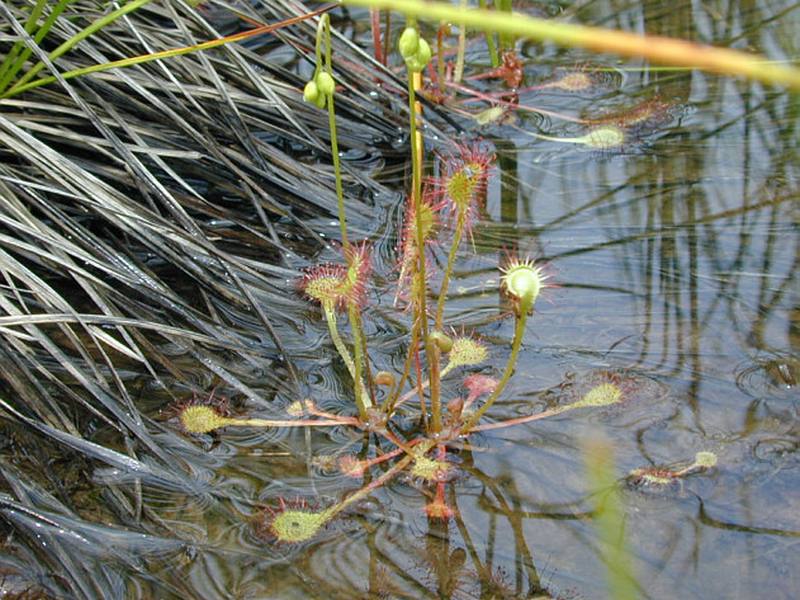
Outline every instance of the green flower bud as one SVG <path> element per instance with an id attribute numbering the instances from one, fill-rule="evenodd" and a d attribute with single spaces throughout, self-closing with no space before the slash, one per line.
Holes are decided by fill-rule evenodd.
<path id="1" fill-rule="evenodd" d="M 317 84 L 312 80 L 307 83 L 304 88 L 303 97 L 305 101 L 310 103 L 316 101 L 319 95 L 319 89 Z"/>
<path id="2" fill-rule="evenodd" d="M 316 76 L 316 83 L 319 90 L 322 94 L 327 95 L 332 95 L 335 90 L 335 82 L 332 76 L 328 72 L 322 71 Z"/>
<path id="3" fill-rule="evenodd" d="M 398 44 L 399 50 L 403 58 L 407 60 L 414 56 L 417 53 L 419 45 L 419 35 L 416 29 L 412 27 L 407 27 L 402 33 Z"/>
<path id="4" fill-rule="evenodd" d="M 423 69 L 428 63 L 431 59 L 432 53 L 430 46 L 424 38 L 420 38 L 417 52 L 416 53 L 416 57 L 422 66 Z"/>
<path id="5" fill-rule="evenodd" d="M 415 56 L 406 59 L 405 62 L 408 69 L 412 72 L 421 72 L 424 67 Z"/>
<path id="6" fill-rule="evenodd" d="M 326 96 L 323 94 L 319 94 L 317 98 L 316 98 L 314 102 L 318 108 L 322 109 L 325 108 L 326 104 Z"/>

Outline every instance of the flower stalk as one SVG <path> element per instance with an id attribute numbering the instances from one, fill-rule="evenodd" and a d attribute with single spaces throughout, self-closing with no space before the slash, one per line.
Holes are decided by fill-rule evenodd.
<path id="1" fill-rule="evenodd" d="M 344 201 L 343 187 L 336 125 L 334 96 L 335 92 L 335 83 L 332 70 L 332 50 L 330 28 L 330 17 L 327 13 L 321 16 L 318 24 L 316 44 L 317 69 L 315 76 L 319 90 L 325 97 L 328 111 L 332 159 L 334 167 L 338 214 L 341 240 L 345 253 L 349 248 Z M 320 74 L 321 64 L 321 46 L 323 39 L 325 44 L 324 69 Z M 320 79 L 319 75 L 327 75 Z"/>

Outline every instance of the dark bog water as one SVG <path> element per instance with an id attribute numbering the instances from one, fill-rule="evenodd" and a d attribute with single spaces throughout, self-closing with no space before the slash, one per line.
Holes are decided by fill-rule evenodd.
<path id="1" fill-rule="evenodd" d="M 646 64 L 522 43 L 526 87 L 555 82 L 572 71 L 591 75 L 591 87 L 576 91 L 551 85 L 519 94 L 519 104 L 562 113 L 573 120 L 516 110 L 484 126 L 471 118 L 489 106 L 476 101 L 461 105 L 449 115 L 494 148 L 498 159 L 474 236 L 475 255 L 465 249 L 452 284 L 446 324 L 476 332 L 491 348 L 490 364 L 472 370 L 499 377 L 508 355 L 515 324 L 499 291 L 499 264 L 510 254 L 535 257 L 547 265 L 548 283 L 531 318 L 516 374 L 490 415 L 497 420 L 520 417 L 575 400 L 594 384 L 613 380 L 625 393 L 619 406 L 570 412 L 545 420 L 473 435 L 452 457 L 458 468 L 443 490 L 454 518 L 430 520 L 423 511 L 437 487 L 403 474 L 352 506 L 306 543 L 277 543 L 258 533 L 258 524 L 282 506 L 326 509 L 385 471 L 352 478 L 334 467 L 338 454 L 366 452 L 363 435 L 344 426 L 328 431 L 229 428 L 194 438 L 178 432 L 174 419 L 153 426 L 154 437 L 183 475 L 133 472 L 120 465 L 56 465 L 57 476 L 69 480 L 73 470 L 91 474 L 91 485 L 70 493 L 81 514 L 70 516 L 56 500 L 33 499 L 40 519 L 9 507 L 4 515 L 30 542 L 59 545 L 46 563 L 36 551 L 9 550 L 4 563 L 9 571 L 44 561 L 31 580 L 47 586 L 64 572 L 82 597 L 205 598 L 522 598 L 606 598 L 607 550 L 591 518 L 600 492 L 590 489 L 586 475 L 586 443 L 600 439 L 612 447 L 624 528 L 618 535 L 630 557 L 639 598 L 794 598 L 800 594 L 799 440 L 800 320 L 797 96 L 756 84 L 684 70 L 648 69 Z M 752 3 L 591 3 L 568 11 L 582 22 L 668 35 L 761 52 L 778 61 L 797 56 L 798 11 L 788 2 L 768 1 Z M 356 228 L 375 242 L 376 280 L 364 318 L 374 368 L 401 371 L 409 315 L 392 308 L 396 235 L 403 200 L 398 172 L 382 171 L 379 156 L 355 152 L 345 157 L 390 188 L 355 220 Z M 317 311 L 305 304 L 262 297 L 299 372 L 302 392 L 327 411 L 351 411 L 352 386 Z M 214 377 L 239 383 L 219 387 L 238 411 L 269 418 L 294 401 L 286 372 L 235 359 L 216 349 L 187 355 L 174 348 L 175 364 L 209 386 Z M 627 476 L 634 470 L 652 467 L 677 471 L 692 463 L 697 452 L 714 452 L 719 463 L 662 485 Z M 131 378 L 138 409 L 147 416 L 160 416 L 169 399 L 156 385 Z M 621 128 L 625 143 L 600 150 L 575 139 L 604 124 Z M 93 441 L 126 451 L 114 432 L 100 424 Z M 320 218 L 308 220 L 317 232 L 335 239 L 339 224 Z M 479 38 L 468 56 L 475 70 L 487 60 Z M 279 273 L 288 282 L 304 264 L 298 260 Z M 462 392 L 457 376 L 444 386 L 450 397 Z M 428 144 L 446 153 L 448 145 L 430 135 Z M 482 81 L 469 83 L 486 92 L 502 91 Z M 16 486 L 16 499 L 31 494 Z M 318 260 L 336 256 L 326 249 Z"/>

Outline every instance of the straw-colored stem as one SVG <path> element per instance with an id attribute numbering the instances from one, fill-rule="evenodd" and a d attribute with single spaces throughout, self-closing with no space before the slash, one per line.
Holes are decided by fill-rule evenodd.
<path id="1" fill-rule="evenodd" d="M 440 390 L 440 351 L 438 346 L 434 343 L 429 343 L 427 351 L 428 355 L 430 378 L 430 390 L 431 410 L 432 420 L 431 425 L 433 433 L 439 433 L 442 428 Z"/>
<path id="2" fill-rule="evenodd" d="M 363 424 L 359 420 L 352 417 L 342 416 L 319 409 L 312 404 L 306 408 L 310 414 L 318 417 L 322 417 L 329 420 L 335 420 L 343 424 L 359 426 Z"/>
<path id="3" fill-rule="evenodd" d="M 359 310 L 354 310 L 350 316 L 354 320 L 352 325 L 354 329 L 354 335 L 358 336 L 361 346 L 364 359 L 362 364 L 363 368 L 363 379 L 365 380 L 369 401 L 369 406 L 374 406 L 377 396 L 376 391 L 376 387 L 371 368 L 370 363 L 368 359 L 369 355 L 367 344 L 367 339 L 363 327 L 363 321 Z"/>
<path id="4" fill-rule="evenodd" d="M 463 23 L 459 23 L 459 33 L 458 40 L 456 61 L 453 78 L 455 82 L 460 83 L 463 76 L 466 42 L 466 27 Z M 464 10 L 467 6 L 467 0 L 460 0 L 460 8 Z"/>
<path id="5" fill-rule="evenodd" d="M 480 419 L 491 407 L 500 395 L 511 376 L 514 370 L 524 333 L 529 311 L 532 307 L 534 299 L 533 296 L 527 295 L 520 299 L 519 310 L 515 328 L 514 337 L 512 344 L 512 350 L 507 363 L 502 377 L 500 381 L 493 392 L 480 409 L 475 412 L 464 424 L 461 429 L 462 433 L 466 433 L 473 429 L 473 428 Z"/>
<path id="6" fill-rule="evenodd" d="M 414 396 L 418 394 L 420 389 L 424 391 L 429 385 L 429 380 L 425 380 L 420 383 L 416 388 L 409 391 L 399 398 L 395 405 L 395 408 L 411 400 Z M 444 372 L 440 373 L 440 378 Z"/>
<path id="7" fill-rule="evenodd" d="M 440 374 L 440 378 L 443 378 L 448 374 L 454 369 L 456 365 L 451 362 L 450 362 L 441 370 Z"/>
<path id="8" fill-rule="evenodd" d="M 415 209 L 416 233 L 419 284 L 415 306 L 420 325 L 421 336 L 430 364 L 431 396 L 431 408 L 433 415 L 434 431 L 439 431 L 441 427 L 440 401 L 439 396 L 438 365 L 435 365 L 435 350 L 429 336 L 426 301 L 427 289 L 427 283 L 424 246 L 424 227 L 421 216 L 422 212 L 421 186 L 422 176 L 422 160 L 423 154 L 422 137 L 417 127 L 417 114 L 422 111 L 416 100 L 416 89 L 422 86 L 421 74 L 408 70 L 408 85 L 412 163 L 412 196 Z M 424 403 L 424 398 L 420 392 L 420 400 Z"/>

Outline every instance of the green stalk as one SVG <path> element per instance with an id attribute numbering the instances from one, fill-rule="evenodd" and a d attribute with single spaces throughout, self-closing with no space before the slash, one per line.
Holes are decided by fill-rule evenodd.
<path id="1" fill-rule="evenodd" d="M 510 50 L 513 46 L 513 37 L 507 33 L 501 33 L 499 37 L 499 43 L 501 50 Z M 497 10 L 510 16 L 512 9 L 512 4 L 511 0 L 495 0 L 495 6 Z"/>
<path id="2" fill-rule="evenodd" d="M 0 91 L 4 89 L 17 73 L 27 56 L 21 62 L 16 59 L 24 47 L 24 41 L 20 40 L 16 42 L 8 53 L 0 66 Z M 27 20 L 24 28 L 28 36 L 33 32 L 46 4 L 46 0 L 38 0 Z M 29 49 L 28 54 L 31 54 Z"/>
<path id="3" fill-rule="evenodd" d="M 528 314 L 533 305 L 534 298 L 531 296 L 524 296 L 520 301 L 519 311 L 516 323 L 511 354 L 507 362 L 503 376 L 494 391 L 481 408 L 474 413 L 463 425 L 461 429 L 462 434 L 468 433 L 480 419 L 491 407 L 500 395 L 511 376 L 514 370 L 521 344 L 524 335 Z"/>
<path id="4" fill-rule="evenodd" d="M 327 103 L 329 119 L 329 127 L 331 139 L 331 149 L 335 175 L 335 183 L 337 196 L 338 216 L 340 224 L 340 232 L 343 249 L 347 253 L 349 246 L 344 201 L 340 159 L 339 155 L 335 113 L 334 94 L 327 95 Z M 332 65 L 332 54 L 330 30 L 330 16 L 326 14 L 319 19 L 317 40 L 317 57 L 319 66 L 320 48 L 320 41 L 324 34 L 325 44 L 325 70 L 333 78 Z"/>
<path id="5" fill-rule="evenodd" d="M 94 22 L 84 29 L 60 45 L 48 55 L 49 60 L 54 61 L 81 42 L 108 25 L 112 23 L 118 18 L 136 10 L 150 2 L 150 0 L 132 0 L 131 2 L 115 10 Z M 44 63 L 38 62 L 8 91 L 11 93 L 18 93 L 18 88 L 29 81 L 45 67 Z"/>
<path id="6" fill-rule="evenodd" d="M 336 315 L 334 307 L 327 304 L 323 306 L 323 310 L 330 334 L 334 344 L 354 381 L 356 389 L 355 397 L 360 416 L 362 420 L 366 420 L 367 416 L 367 408 L 364 402 L 363 384 L 360 380 L 356 378 L 356 367 L 353 360 L 339 334 L 338 329 Z"/>
<path id="7" fill-rule="evenodd" d="M 487 45 L 492 67 L 496 68 L 500 66 L 500 62 L 497 49 L 495 45 L 494 34 L 487 30 L 485 34 Z M 479 8 L 486 10 L 487 8 L 487 4 L 486 0 L 479 0 Z"/>
<path id="8" fill-rule="evenodd" d="M 51 12 L 34 37 L 34 42 L 38 45 L 46 36 L 52 27 L 58 17 L 73 0 L 61 0 Z M 0 81 L 0 92 L 4 91 L 12 81 L 32 53 L 32 48 L 25 48 L 21 55 L 19 56 L 11 67 L 9 71 L 5 73 Z"/>
<path id="9" fill-rule="evenodd" d="M 449 283 L 457 252 L 463 232 L 465 221 L 465 215 L 463 210 L 459 210 L 457 217 L 456 226 L 451 247 L 449 252 L 447 265 L 444 274 L 438 299 L 435 320 L 435 328 L 440 331 L 442 327 L 444 306 L 447 294 Z M 443 377 L 446 372 L 442 372 Z"/>
<path id="10" fill-rule="evenodd" d="M 365 340 L 358 307 L 355 303 L 348 303 L 348 310 L 353 338 L 353 345 L 355 360 L 350 360 L 348 367 L 354 380 L 356 401 L 362 421 L 367 418 L 367 409 L 372 408 L 372 400 L 364 385 L 362 371 L 365 364 Z M 334 92 L 326 94 L 331 142 L 331 150 L 334 167 L 341 240 L 345 255 L 349 254 L 350 245 L 348 240 L 340 159 L 339 154 L 335 113 Z M 321 46 L 323 39 L 325 44 L 325 71 L 333 80 L 332 61 L 332 49 L 330 29 L 330 18 L 328 14 L 324 14 L 320 19 L 317 30 L 316 49 L 316 63 L 319 70 L 321 61 Z M 334 341 L 341 355 L 344 345 L 339 338 L 338 343 Z"/>

